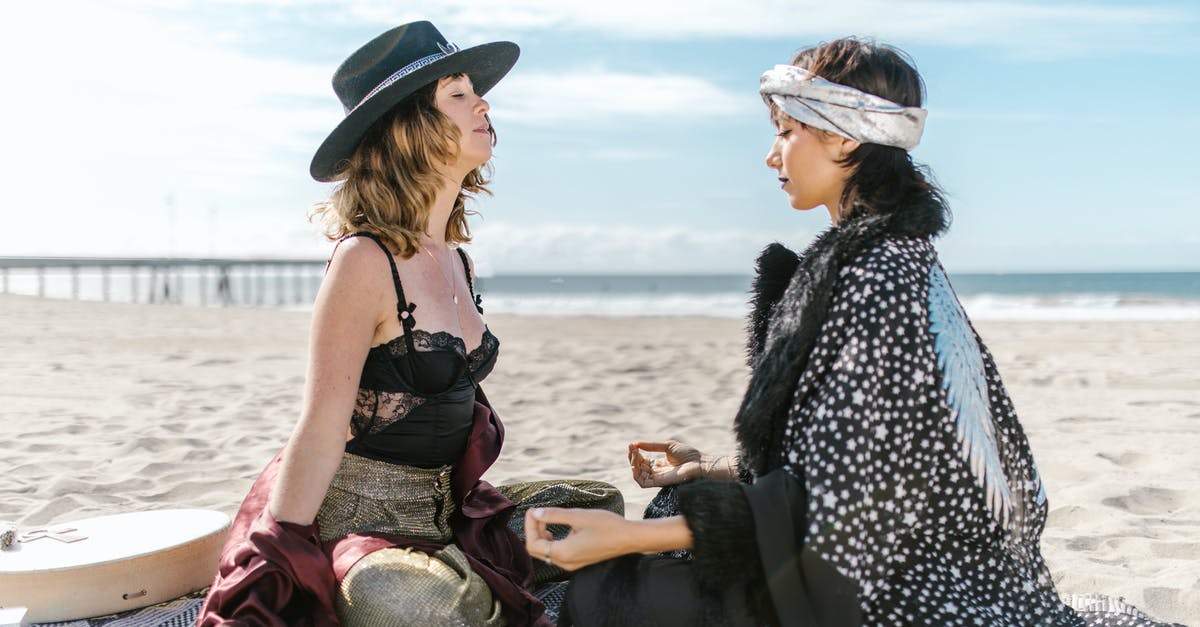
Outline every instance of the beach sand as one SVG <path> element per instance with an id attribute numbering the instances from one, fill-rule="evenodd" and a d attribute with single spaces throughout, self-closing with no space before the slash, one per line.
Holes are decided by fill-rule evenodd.
<path id="1" fill-rule="evenodd" d="M 0 484 L 0 519 L 39 525 L 125 511 L 171 507 L 213 508 L 233 514 L 254 477 L 285 441 L 298 414 L 305 366 L 309 314 L 300 312 L 72 302 L 0 294 L 0 447 L 4 461 Z M 976 325 L 995 356 L 1030 439 L 1048 490 L 1051 511 L 1043 539 L 1044 551 L 1061 593 L 1099 592 L 1119 596 L 1162 619 L 1200 623 L 1200 327 L 1200 322 L 987 322 Z M 732 451 L 731 422 L 746 382 L 741 321 L 705 318 L 491 317 L 488 323 L 501 341 L 501 361 L 484 386 L 507 427 L 506 452 L 486 477 L 494 483 L 555 477 L 589 477 L 613 482 L 625 492 L 629 517 L 637 517 L 652 494 L 633 485 L 624 462 L 626 443 L 635 438 L 680 438 L 710 452 Z"/>

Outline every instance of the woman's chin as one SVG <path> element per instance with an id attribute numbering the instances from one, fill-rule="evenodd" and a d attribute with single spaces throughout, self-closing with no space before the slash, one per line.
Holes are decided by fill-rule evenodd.
<path id="1" fill-rule="evenodd" d="M 488 162 L 491 157 L 490 152 L 485 155 L 461 155 L 455 165 L 456 169 L 469 173 L 481 167 Z"/>

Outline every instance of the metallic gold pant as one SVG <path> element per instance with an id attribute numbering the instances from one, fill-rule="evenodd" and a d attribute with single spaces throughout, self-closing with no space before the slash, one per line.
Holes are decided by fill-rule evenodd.
<path id="1" fill-rule="evenodd" d="M 471 570 L 464 554 L 452 543 L 444 549 L 432 554 L 410 549 L 388 548 L 367 555 L 348 571 L 340 586 L 337 610 L 342 622 L 347 626 L 460 625 L 504 625 L 499 602 L 494 599 L 486 583 Z M 382 462 L 346 453 L 317 516 L 323 541 L 353 532 L 377 531 L 440 542 L 453 541 L 449 521 L 454 505 L 450 498 L 450 467 L 425 469 Z M 524 538 L 524 511 L 537 506 L 600 508 L 623 514 L 624 502 L 619 490 L 606 483 L 587 480 L 550 480 L 498 486 L 498 490 L 518 505 L 508 525 L 520 538 Z M 565 571 L 534 559 L 534 587 L 565 575 Z M 567 530 L 552 527 L 551 531 L 561 538 Z"/>

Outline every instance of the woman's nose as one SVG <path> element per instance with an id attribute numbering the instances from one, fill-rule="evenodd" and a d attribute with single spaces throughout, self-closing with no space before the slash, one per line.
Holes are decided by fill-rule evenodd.
<path id="1" fill-rule="evenodd" d="M 478 112 L 485 114 L 490 111 L 490 104 L 486 100 L 480 97 L 476 106 Z"/>
<path id="2" fill-rule="evenodd" d="M 774 169 L 778 169 L 780 165 L 780 155 L 777 147 L 773 144 L 771 148 L 768 152 L 765 158 L 765 165 L 769 168 Z"/>

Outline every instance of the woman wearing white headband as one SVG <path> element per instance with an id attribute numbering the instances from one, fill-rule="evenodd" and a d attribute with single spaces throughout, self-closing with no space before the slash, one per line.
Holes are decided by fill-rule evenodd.
<path id="1" fill-rule="evenodd" d="M 825 206 L 834 224 L 800 256 L 774 243 L 759 258 L 748 344 L 752 377 L 734 423 L 740 451 L 738 457 L 709 457 L 679 442 L 634 442 L 628 452 L 634 479 L 644 487 L 667 486 L 647 508 L 647 520 L 631 521 L 601 512 L 544 508 L 527 512 L 528 552 L 570 569 L 585 568 L 572 581 L 562 624 L 749 625 L 1146 625 L 1155 623 L 1117 601 L 1099 599 L 1109 611 L 1079 612 L 1061 602 L 1040 553 L 1039 538 L 1047 516 L 1046 496 L 1029 447 L 993 362 L 956 299 L 932 244 L 950 218 L 941 192 L 908 155 L 920 139 L 925 117 L 922 80 L 901 51 L 851 38 L 801 51 L 789 66 L 777 66 L 761 76 L 761 91 L 778 134 L 766 158 L 795 210 Z M 569 537 L 555 541 L 544 529 L 553 522 L 572 526 Z M 666 457 L 649 461 L 642 452 L 666 452 Z"/>

